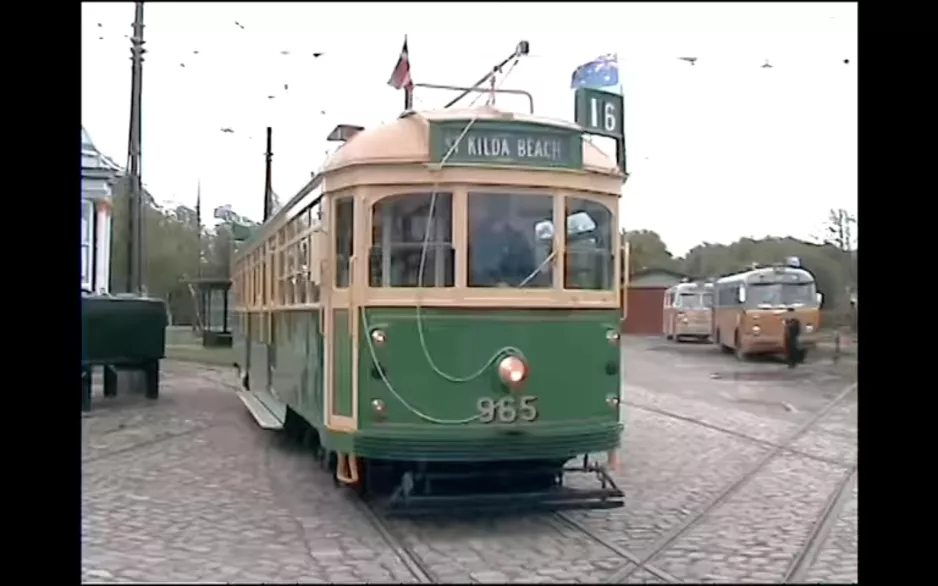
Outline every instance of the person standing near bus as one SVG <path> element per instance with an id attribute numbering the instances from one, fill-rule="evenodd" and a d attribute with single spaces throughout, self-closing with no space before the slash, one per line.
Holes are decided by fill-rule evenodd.
<path id="1" fill-rule="evenodd" d="M 789 312 L 789 317 L 784 321 L 785 331 L 785 357 L 789 368 L 793 368 L 803 360 L 803 355 L 799 346 L 798 339 L 800 334 L 801 324 L 799 320 L 794 316 L 794 307 L 790 307 L 786 310 Z"/>

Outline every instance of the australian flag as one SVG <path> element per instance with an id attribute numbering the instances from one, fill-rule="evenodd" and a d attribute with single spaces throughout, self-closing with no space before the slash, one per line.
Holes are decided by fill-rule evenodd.
<path id="1" fill-rule="evenodd" d="M 571 82 L 571 88 L 574 89 L 583 87 L 596 88 L 615 86 L 619 85 L 619 72 L 617 54 L 611 53 L 601 56 L 576 68 L 572 75 Z"/>

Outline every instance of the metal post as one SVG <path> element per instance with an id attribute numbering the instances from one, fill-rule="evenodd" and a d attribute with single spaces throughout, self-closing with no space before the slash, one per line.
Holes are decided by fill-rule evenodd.
<path id="1" fill-rule="evenodd" d="M 268 220 L 272 213 L 272 127 L 266 127 L 265 180 L 264 221 Z M 275 323 L 272 317 L 268 313 L 260 319 L 270 319 L 267 330 L 270 341 L 265 342 L 266 346 L 266 370 L 267 378 L 265 382 L 265 388 L 270 388 L 276 361 L 276 351 L 273 342 L 276 338 Z M 265 295 L 271 295 L 272 291 L 268 290 L 269 277 L 265 276 L 268 280 L 264 282 Z"/>
<path id="2" fill-rule="evenodd" d="M 266 127 L 266 146 L 265 159 L 266 163 L 265 170 L 265 185 L 263 209 L 263 221 L 267 221 L 271 215 L 272 201 L 272 180 L 271 176 L 272 156 L 272 127 Z"/>
<path id="3" fill-rule="evenodd" d="M 128 147 L 128 167 L 127 171 L 130 190 L 128 200 L 128 260 L 127 291 L 140 294 L 143 288 L 143 240 L 145 203 L 142 185 L 141 153 L 142 149 L 141 124 L 142 88 L 142 68 L 144 49 L 143 28 L 144 2 L 136 2 L 133 29 L 131 53 L 132 66 L 130 123 Z"/>

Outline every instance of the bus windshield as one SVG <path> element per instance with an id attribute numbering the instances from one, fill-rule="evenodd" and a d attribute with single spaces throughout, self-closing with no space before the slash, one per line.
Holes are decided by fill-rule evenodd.
<path id="1" fill-rule="evenodd" d="M 748 298 L 749 304 L 758 307 L 804 306 L 817 304 L 815 282 L 807 283 L 761 283 L 751 284 L 748 289 Z"/>
<path id="2" fill-rule="evenodd" d="M 676 307 L 684 309 L 707 309 L 712 307 L 712 295 L 708 293 L 707 294 L 695 293 L 683 293 L 678 296 Z"/>

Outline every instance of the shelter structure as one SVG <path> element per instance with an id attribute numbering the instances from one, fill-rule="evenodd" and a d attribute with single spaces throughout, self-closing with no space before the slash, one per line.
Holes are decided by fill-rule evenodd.
<path id="1" fill-rule="evenodd" d="M 82 127 L 81 136 L 81 290 L 93 293 L 108 293 L 110 289 L 110 253 L 112 232 L 113 184 L 121 171 L 120 167 L 96 149 L 87 131 Z"/>
<path id="2" fill-rule="evenodd" d="M 224 278 L 201 278 L 190 281 L 189 285 L 196 304 L 197 315 L 199 320 L 202 334 L 202 342 L 204 347 L 232 347 L 232 333 L 230 329 L 230 314 L 232 307 L 230 296 L 232 284 L 230 279 Z"/>

